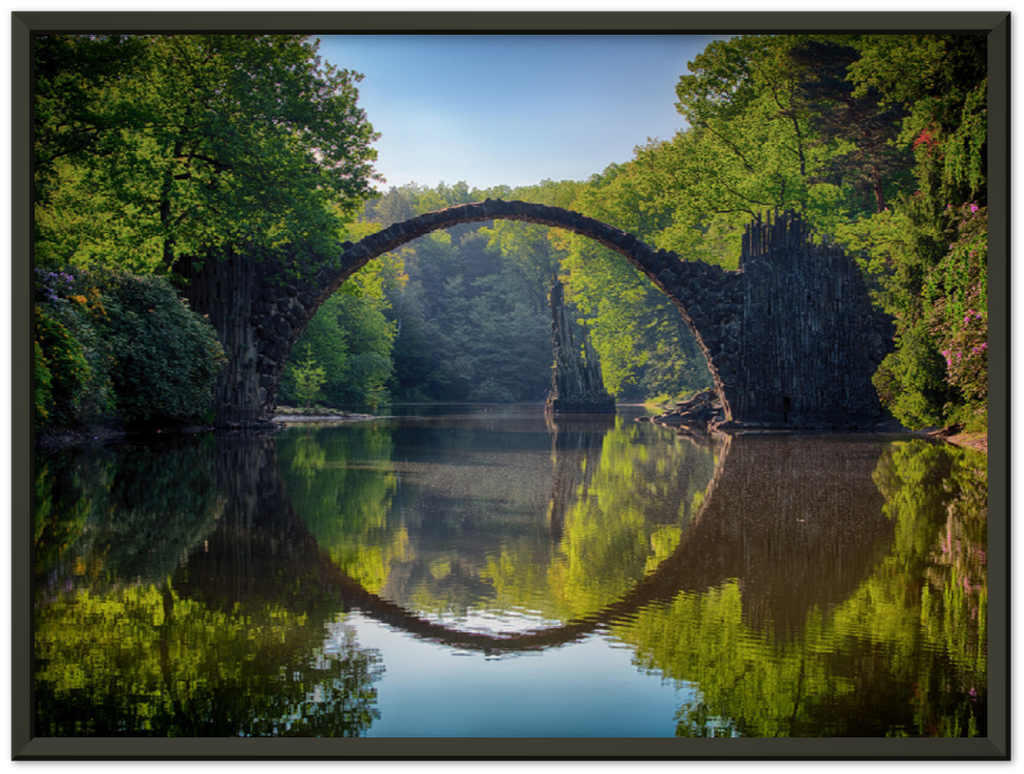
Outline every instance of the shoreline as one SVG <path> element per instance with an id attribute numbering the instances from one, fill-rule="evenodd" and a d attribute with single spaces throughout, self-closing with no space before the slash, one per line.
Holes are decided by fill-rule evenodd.
<path id="1" fill-rule="evenodd" d="M 348 414 L 342 415 L 313 413 L 311 414 L 274 414 L 271 419 L 272 422 L 286 424 L 298 424 L 314 422 L 333 422 L 356 421 L 374 420 L 380 418 L 375 415 L 361 414 Z"/>
<path id="2" fill-rule="evenodd" d="M 46 432 L 36 437 L 34 445 L 37 451 L 46 453 L 73 446 L 122 440 L 135 435 L 142 436 L 189 434 L 200 432 L 216 431 L 215 427 L 193 426 L 157 429 L 147 432 L 127 432 L 122 429 L 101 426 L 74 431 Z M 283 407 L 273 413 L 269 422 L 282 426 L 321 423 L 376 420 L 379 416 L 324 408 L 305 411 L 298 409 Z M 901 432 L 947 443 L 988 454 L 987 431 L 961 432 L 959 427 L 954 426 L 935 430 L 912 431 L 901 428 Z M 623 406 L 653 408 L 651 404 L 617 404 Z M 666 427 L 676 426 L 668 423 L 654 422 Z M 644 418 L 653 421 L 659 417 Z"/>

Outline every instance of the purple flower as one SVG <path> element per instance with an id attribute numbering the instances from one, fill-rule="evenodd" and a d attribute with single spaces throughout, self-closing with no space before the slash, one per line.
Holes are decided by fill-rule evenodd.
<path id="1" fill-rule="evenodd" d="M 973 213 L 977 212 L 979 208 L 977 205 L 972 203 L 970 207 L 971 212 Z"/>

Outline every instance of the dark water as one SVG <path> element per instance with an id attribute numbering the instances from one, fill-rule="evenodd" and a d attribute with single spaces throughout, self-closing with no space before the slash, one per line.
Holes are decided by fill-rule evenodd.
<path id="1" fill-rule="evenodd" d="M 446 407 L 417 416 L 348 424 L 298 426 L 273 435 L 225 434 L 40 456 L 36 465 L 36 735 L 272 736 L 986 736 L 986 456 L 904 437 L 828 435 L 688 438 L 630 417 L 545 419 L 539 409 Z"/>

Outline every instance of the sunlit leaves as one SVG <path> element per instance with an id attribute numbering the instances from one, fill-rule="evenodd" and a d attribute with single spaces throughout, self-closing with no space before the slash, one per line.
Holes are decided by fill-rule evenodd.
<path id="1" fill-rule="evenodd" d="M 180 596 L 168 585 L 163 588 L 151 585 L 125 588 L 101 596 L 85 592 L 52 601 L 37 614 L 35 634 L 36 660 L 36 734 L 43 736 L 357 736 L 363 734 L 378 715 L 372 682 L 380 676 L 379 655 L 359 648 L 352 634 L 339 625 L 326 631 L 302 613 L 294 613 L 270 604 L 254 611 L 220 610 Z"/>
<path id="2" fill-rule="evenodd" d="M 151 269 L 180 255 L 195 255 L 250 243 L 272 247 L 287 242 L 326 250 L 340 234 L 340 216 L 350 219 L 371 190 L 374 133 L 356 102 L 358 75 L 323 64 L 314 43 L 300 35 L 55 36 L 42 38 L 37 51 L 37 182 L 42 256 L 133 265 Z"/>

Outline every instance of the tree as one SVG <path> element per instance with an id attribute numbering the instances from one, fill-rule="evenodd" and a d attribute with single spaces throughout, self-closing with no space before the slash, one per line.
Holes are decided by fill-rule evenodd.
<path id="1" fill-rule="evenodd" d="M 308 346 L 306 356 L 294 369 L 294 377 L 296 384 L 296 390 L 301 399 L 305 401 L 306 409 L 310 408 L 312 402 L 318 395 L 327 378 L 323 367 L 318 365 L 313 357 Z"/>
<path id="2" fill-rule="evenodd" d="M 668 299 L 619 254 L 577 235 L 559 235 L 558 243 L 566 253 L 561 266 L 569 298 L 586 321 L 595 347 L 601 359 L 605 385 L 618 399 L 647 399 L 662 395 L 675 396 L 708 388 L 711 382 L 705 359 L 678 312 Z M 649 153 L 654 146 L 638 149 L 638 160 L 620 165 L 612 165 L 580 188 L 571 209 L 631 232 L 649 244 L 661 247 L 671 224 L 671 208 L 654 193 L 662 184 L 653 170 L 667 171 L 667 165 L 639 161 L 641 154 Z"/>
<path id="3" fill-rule="evenodd" d="M 857 46 L 863 44 L 859 37 L 838 36 L 834 38 L 803 37 L 790 51 L 790 57 L 800 76 L 793 99 L 810 115 L 810 125 L 817 135 L 816 143 L 829 149 L 830 160 L 825 163 L 822 179 L 847 187 L 856 199 L 847 203 L 852 212 L 884 212 L 888 198 L 900 186 L 905 185 L 913 160 L 911 153 L 895 143 L 906 109 L 902 103 L 882 103 L 878 90 L 870 85 L 859 89 L 850 77 L 850 68 L 861 56 Z"/>
<path id="4" fill-rule="evenodd" d="M 882 363 L 875 378 L 883 401 L 904 424 L 913 428 L 958 422 L 979 428 L 987 422 L 987 206 L 986 166 L 987 134 L 987 61 L 984 36 L 866 36 L 860 59 L 849 66 L 857 94 L 875 90 L 885 103 L 904 106 L 897 143 L 914 156 L 915 188 L 894 200 L 892 209 L 840 230 L 840 238 L 866 254 L 865 264 L 881 284 L 880 302 L 896 321 L 898 349 Z"/>
<path id="5" fill-rule="evenodd" d="M 144 254 L 150 267 L 160 258 L 166 270 L 182 259 L 195 260 L 251 245 L 271 247 L 286 243 L 330 250 L 340 234 L 341 215 L 351 217 L 371 189 L 374 132 L 356 103 L 359 75 L 324 64 L 317 53 L 317 43 L 300 35 L 56 36 L 42 37 L 37 47 L 37 188 L 42 210 L 62 238 L 81 237 L 75 260 L 119 261 L 128 253 Z M 103 228 L 84 232 L 49 206 L 57 199 L 86 206 L 97 197 L 107 215 Z"/>
<path id="6" fill-rule="evenodd" d="M 316 42 L 302 35 L 187 35 L 114 37 L 57 35 L 43 38 L 37 49 L 37 188 L 38 256 L 42 259 L 108 263 L 174 274 L 195 311 L 208 316 L 228 354 L 228 364 L 217 386 L 218 425 L 257 420 L 260 402 L 257 372 L 241 353 L 249 352 L 250 294 L 257 262 L 268 256 L 310 254 L 322 256 L 321 266 L 337 256 L 342 228 L 371 193 L 374 130 L 357 104 L 359 75 L 323 63 Z M 68 77 L 63 65 L 76 60 Z"/>

